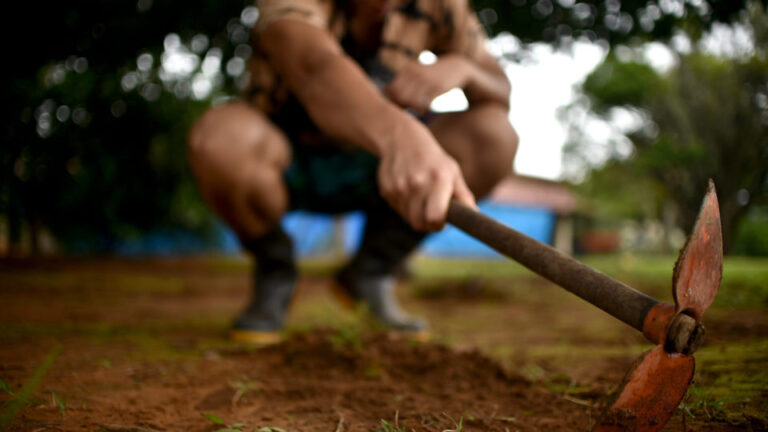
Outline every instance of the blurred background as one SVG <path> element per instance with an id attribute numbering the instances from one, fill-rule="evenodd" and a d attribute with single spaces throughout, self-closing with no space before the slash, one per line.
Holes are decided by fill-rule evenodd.
<path id="1" fill-rule="evenodd" d="M 765 2 L 686 0 L 476 0 L 472 3 L 491 38 L 488 48 L 500 58 L 513 83 L 511 120 L 521 134 L 521 147 L 514 171 L 482 206 L 488 213 L 532 236 L 572 253 L 676 252 L 690 230 L 709 178 L 715 180 L 720 198 L 726 254 L 768 255 L 768 22 Z M 247 79 L 245 71 L 250 54 L 249 33 L 260 12 L 251 2 L 238 0 L 174 2 L 85 0 L 73 2 L 26 2 L 11 23 L 5 63 L 3 143 L 0 147 L 0 256 L 115 254 L 120 255 L 239 254 L 238 242 L 201 201 L 187 166 L 185 137 L 190 125 L 207 107 L 235 98 Z M 364 216 L 326 217 L 291 213 L 283 223 L 296 236 L 300 255 L 346 255 L 355 247 Z M 422 250 L 425 254 L 493 256 L 491 252 L 450 230 L 431 237 Z M 461 94 L 435 100 L 435 110 L 461 108 Z"/>

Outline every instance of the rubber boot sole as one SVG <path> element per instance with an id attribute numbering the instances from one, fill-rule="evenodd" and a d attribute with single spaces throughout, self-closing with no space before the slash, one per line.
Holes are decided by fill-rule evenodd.
<path id="1" fill-rule="evenodd" d="M 230 332 L 230 339 L 239 342 L 247 343 L 259 346 L 275 345 L 283 341 L 283 337 L 280 331 L 263 331 L 240 329 L 232 329 Z"/>

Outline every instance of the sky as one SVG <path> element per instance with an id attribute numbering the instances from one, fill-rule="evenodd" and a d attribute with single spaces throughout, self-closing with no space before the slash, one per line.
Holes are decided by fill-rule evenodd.
<path id="1" fill-rule="evenodd" d="M 601 63 L 605 55 L 605 50 L 596 44 L 578 42 L 574 44 L 572 54 L 555 51 L 550 45 L 536 44 L 531 49 L 532 59 L 521 63 L 512 63 L 506 66 L 505 70 L 512 84 L 510 119 L 520 138 L 520 143 L 514 166 L 515 172 L 526 175 L 550 179 L 558 179 L 562 173 L 562 149 L 567 139 L 565 127 L 555 118 L 558 109 L 571 103 L 576 98 L 576 88 L 597 65 Z"/>
<path id="2" fill-rule="evenodd" d="M 557 109 L 573 101 L 576 96 L 575 87 L 603 60 L 606 50 L 599 45 L 585 42 L 575 42 L 570 53 L 558 51 L 546 44 L 533 44 L 528 55 L 522 62 L 504 62 L 504 69 L 510 80 L 512 88 L 509 118 L 521 138 L 514 166 L 516 172 L 525 175 L 555 180 L 562 175 L 562 149 L 566 141 L 566 130 L 556 117 Z M 460 91 L 452 91 L 435 100 L 431 108 L 437 111 L 447 111 L 463 109 L 468 104 Z M 519 48 L 519 43 L 512 35 L 502 35 L 488 43 L 490 51 L 495 54 Z M 433 61 L 432 56 L 425 54 L 419 59 L 427 64 Z"/>

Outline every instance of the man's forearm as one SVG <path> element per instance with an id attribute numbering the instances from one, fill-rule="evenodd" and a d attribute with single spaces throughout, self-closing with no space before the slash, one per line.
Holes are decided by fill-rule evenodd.
<path id="1" fill-rule="evenodd" d="M 478 63 L 468 61 L 468 78 L 464 90 L 469 103 L 496 102 L 508 108 L 511 89 L 509 81 L 500 66 L 493 59 L 491 64 L 488 60 Z"/>
<path id="2" fill-rule="evenodd" d="M 296 93 L 311 117 L 320 128 L 329 135 L 360 146 L 378 156 L 387 149 L 396 134 L 399 122 L 414 120 L 383 96 L 356 64 L 344 54 L 337 54 L 324 61 L 320 67 L 313 69 L 308 79 L 298 79 L 298 83 L 307 83 L 295 87 Z"/>
<path id="3" fill-rule="evenodd" d="M 317 126 L 327 135 L 361 147 L 380 157 L 397 135 L 398 124 L 414 120 L 384 97 L 355 62 L 333 45 L 323 45 L 304 50 L 300 46 L 295 53 L 279 52 L 280 47 L 285 45 L 285 39 L 292 36 L 277 29 L 274 34 L 265 34 L 267 41 L 266 46 L 276 46 L 274 53 L 269 53 L 279 68 L 282 76 L 286 79 L 291 90 L 295 94 Z M 306 28 L 301 31 L 317 33 L 317 37 L 326 37 L 314 28 Z M 269 44 L 270 38 L 277 38 L 274 44 Z"/>

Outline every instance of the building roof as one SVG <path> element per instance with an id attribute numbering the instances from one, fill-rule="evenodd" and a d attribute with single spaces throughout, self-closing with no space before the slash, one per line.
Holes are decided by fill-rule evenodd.
<path id="1" fill-rule="evenodd" d="M 575 210 L 576 200 L 572 192 L 563 184 L 548 180 L 533 177 L 511 174 L 499 183 L 489 195 L 489 199 L 494 202 L 530 207 L 541 207 L 550 209 L 556 213 L 562 215 L 570 214 Z"/>

